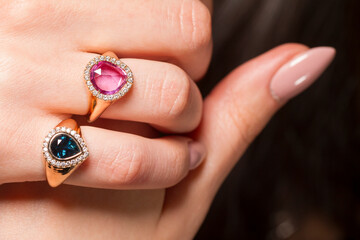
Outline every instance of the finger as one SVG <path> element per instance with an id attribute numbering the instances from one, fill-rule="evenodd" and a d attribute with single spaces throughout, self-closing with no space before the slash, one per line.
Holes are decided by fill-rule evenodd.
<path id="1" fill-rule="evenodd" d="M 188 172 L 194 162 L 191 158 L 191 153 L 193 143 L 190 139 L 181 137 L 166 137 L 155 139 L 149 139 L 134 135 L 105 130 L 91 127 L 82 127 L 83 136 L 87 141 L 88 148 L 92 151 L 89 158 L 79 170 L 78 174 L 74 174 L 70 180 L 69 178 L 69 183 L 84 186 L 89 186 L 101 188 L 137 189 L 152 188 L 162 188 L 167 186 L 171 186 L 179 182 Z"/>
<path id="2" fill-rule="evenodd" d="M 247 147 L 262 129 L 272 116 L 289 98 L 294 96 L 311 84 L 330 63 L 334 55 L 334 50 L 330 48 L 318 48 L 309 51 L 305 46 L 294 44 L 287 44 L 274 49 L 252 60 L 238 68 L 222 81 L 206 99 L 204 107 L 204 119 L 197 133 L 199 140 L 204 143 L 208 150 L 208 157 L 202 166 L 178 185 L 168 191 L 164 213 L 165 217 L 160 228 L 173 228 L 169 231 L 170 237 L 180 231 L 176 226 L 181 225 L 183 229 L 192 229 L 185 238 L 191 238 L 195 233 L 207 212 L 213 198 L 224 179 Z M 166 223 L 176 220 L 177 224 L 170 226 Z M 277 100 L 271 95 L 282 96 L 282 98 Z M 282 85 L 275 87 L 274 83 L 278 84 L 282 81 Z M 176 212 L 171 210 L 176 203 Z M 193 204 L 194 201 L 201 202 L 201 204 Z"/>
<path id="3" fill-rule="evenodd" d="M 134 74 L 134 84 L 128 94 L 114 103 L 103 113 L 102 117 L 112 119 L 134 121 L 148 123 L 163 130 L 178 132 L 185 132 L 193 130 L 198 125 L 201 118 L 202 108 L 202 98 L 199 90 L 196 85 L 183 70 L 176 66 L 171 64 L 156 61 L 133 59 L 122 59 L 132 70 Z M 43 86 L 31 93 L 37 95 L 38 103 L 51 112 L 83 115 L 87 114 L 89 107 L 88 89 L 83 78 L 83 70 L 89 61 L 97 55 L 84 53 L 76 53 L 63 59 L 63 65 L 60 69 L 67 69 L 67 71 L 57 71 L 54 69 L 59 69 L 59 61 L 53 64 L 49 63 L 54 71 L 40 71 L 39 74 Z M 50 78 L 54 79 L 56 83 L 47 80 Z M 42 90 L 46 87 L 47 91 Z"/>
<path id="4" fill-rule="evenodd" d="M 198 144 L 192 142 L 189 138 L 179 137 L 166 137 L 155 139 L 150 139 L 131 134 L 113 131 L 92 127 L 85 126 L 80 128 L 88 147 L 90 154 L 89 158 L 64 182 L 68 184 L 98 188 L 125 189 L 139 189 L 162 188 L 168 187 L 177 183 L 188 173 L 189 169 L 195 168 L 201 159 L 195 154 L 199 152 Z M 1 161 L 0 176 L 0 183 L 32 181 L 41 181 L 45 180 L 45 172 L 42 157 L 39 150 L 42 140 L 38 142 L 19 142 L 20 148 L 4 156 L 12 161 Z M 36 134 L 29 132 L 29 135 L 35 139 Z M 12 143 L 9 141 L 10 148 Z"/>
<path id="5" fill-rule="evenodd" d="M 205 73 L 209 63 L 212 49 L 211 30 L 211 17 L 209 9 L 200 0 L 181 0 L 177 1 L 161 0 L 144 1 L 140 0 L 124 1 L 113 1 L 109 0 L 99 1 L 94 0 L 84 1 L 71 1 L 61 2 L 53 0 L 43 0 L 41 1 L 10 1 L 6 4 L 3 18 L 8 20 L 3 28 L 14 35 L 11 39 L 15 50 L 19 44 L 31 50 L 36 46 L 40 46 L 37 53 L 32 53 L 36 60 L 61 52 L 80 49 L 85 52 L 92 52 L 101 54 L 107 51 L 116 52 L 120 58 L 138 58 L 167 61 L 182 67 L 193 79 L 200 79 Z M 27 41 L 23 41 L 23 36 L 21 32 L 25 33 Z"/>
<path id="6" fill-rule="evenodd" d="M 116 52 L 120 57 L 145 58 L 156 60 L 164 60 L 178 65 L 182 68 L 194 79 L 198 79 L 202 77 L 206 71 L 210 60 L 212 47 L 211 34 L 211 16 L 208 8 L 200 0 L 192 0 L 170 1 L 166 0 L 150 1 L 144 1 L 135 0 L 131 1 L 94 1 L 80 2 L 75 4 L 84 16 L 80 15 L 72 25 L 78 32 L 73 37 L 79 48 L 84 51 L 91 52 L 102 53 L 110 50 Z M 87 19 L 85 28 L 83 18 Z M 82 26 L 76 26 L 78 24 Z"/>

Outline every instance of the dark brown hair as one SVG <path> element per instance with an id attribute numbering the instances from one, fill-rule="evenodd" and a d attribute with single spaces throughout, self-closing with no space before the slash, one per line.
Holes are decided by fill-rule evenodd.
<path id="1" fill-rule="evenodd" d="M 359 173 L 360 137 L 360 1 L 354 0 L 222 0 L 215 1 L 213 22 L 214 32 L 214 50 L 213 59 L 206 79 L 201 82 L 201 88 L 205 96 L 217 82 L 238 65 L 280 44 L 288 42 L 300 42 L 311 47 L 327 45 L 337 48 L 337 55 L 335 61 L 321 78 L 307 91 L 288 103 L 273 119 L 239 162 L 224 184 L 216 198 L 207 218 L 195 239 L 305 239 L 311 227 L 327 229 L 329 235 L 337 239 L 359 239 L 360 185 Z"/>

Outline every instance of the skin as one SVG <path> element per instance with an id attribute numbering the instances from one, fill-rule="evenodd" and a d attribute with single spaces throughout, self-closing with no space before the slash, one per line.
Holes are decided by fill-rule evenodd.
<path id="1" fill-rule="evenodd" d="M 191 239 L 196 234 L 221 183 L 249 145 L 273 115 L 282 105 L 272 98 L 269 89 L 270 79 L 282 65 L 301 52 L 306 51 L 307 47 L 296 44 L 287 44 L 274 49 L 240 66 L 221 81 L 204 101 L 201 124 L 196 128 L 201 118 L 197 115 L 202 106 L 202 102 L 184 100 L 180 112 L 168 118 L 161 114 L 165 110 L 159 109 L 159 120 L 140 106 L 158 95 L 167 94 L 170 99 L 185 82 L 187 90 L 196 95 L 197 89 L 191 78 L 196 80 L 202 76 L 206 70 L 211 52 L 210 10 L 205 6 L 211 6 L 208 1 L 204 4 L 196 0 L 178 1 L 101 1 L 104 5 L 108 4 L 109 19 L 100 14 L 102 6 L 96 11 L 91 7 L 96 1 L 86 4 L 63 1 L 59 7 L 51 1 L 39 1 L 46 6 L 40 8 L 29 1 L 3 2 L 0 11 L 10 20 L 1 22 L 1 52 L 4 60 L 0 62 L 2 91 L 0 95 L 1 123 L 2 134 L 8 141 L 1 146 L 0 185 L 0 239 Z M 127 62 L 136 74 L 139 89 L 109 109 L 94 127 L 83 126 L 82 131 L 92 155 L 70 178 L 67 183 L 53 190 L 44 182 L 23 183 L 29 181 L 44 180 L 44 175 L 39 144 L 46 133 L 60 121 L 74 114 L 86 114 L 86 89 L 82 86 L 81 71 L 93 54 L 88 52 L 99 52 L 109 48 L 128 58 Z M 188 137 L 205 146 L 207 155 L 203 163 L 193 171 L 188 171 Z M 132 175 L 128 175 L 128 160 L 114 162 L 119 151 L 135 147 L 136 152 L 142 153 L 136 162 L 141 167 Z M 156 85 L 162 78 L 156 77 L 163 72 L 164 76 L 174 81 L 174 93 L 160 93 L 162 84 Z M 180 133 L 196 129 L 186 137 L 166 137 L 153 139 L 159 134 L 153 127 L 164 131 Z M 141 14 L 124 11 L 119 14 L 114 4 L 125 5 Z M 126 20 L 132 27 L 125 37 L 112 29 L 127 29 Z M 150 84 L 156 84 L 151 89 L 148 100 L 140 92 Z M 107 29 L 110 20 L 116 26 L 104 34 L 98 35 Z M 29 74 L 32 81 L 24 81 L 19 93 L 19 79 L 28 79 Z M 19 65 L 23 66 L 22 71 L 9 71 Z M 160 35 L 150 34 L 156 25 Z M 101 20 L 95 21 L 89 17 L 97 14 Z M 98 24 L 97 26 L 85 27 L 84 23 Z M 191 9 L 191 16 L 180 9 Z M 78 19 L 68 19 L 63 16 L 78 16 Z M 97 188 L 128 189 L 122 191 Z M 179 31 L 174 30 L 173 26 L 181 26 Z M 64 89 L 63 95 L 59 95 L 59 89 Z M 157 72 L 153 77 L 149 69 Z M 80 123 L 84 121 L 82 117 L 77 117 Z M 64 73 L 56 69 L 68 69 Z M 203 31 L 194 31 L 195 26 Z M 176 156 L 177 161 L 170 161 Z M 84 188 L 78 186 L 96 187 Z"/>
<path id="2" fill-rule="evenodd" d="M 92 127 L 81 126 L 82 133 L 91 151 L 91 155 L 77 175 L 69 179 L 66 183 L 82 186 L 118 189 L 158 188 L 171 186 L 180 181 L 189 171 L 190 154 L 187 144 L 192 140 L 188 137 L 170 136 L 153 139 L 159 135 L 154 129 L 159 129 L 167 133 L 182 133 L 194 130 L 200 122 L 203 102 L 198 88 L 192 79 L 197 79 L 204 74 L 210 61 L 211 42 L 210 14 L 207 7 L 198 1 L 101 1 L 62 1 L 34 0 L 32 1 L 5 1 L 1 4 L 0 13 L 7 21 L 1 21 L 0 26 L 1 37 L 0 42 L 0 86 L 2 90 L 0 97 L 1 125 L 2 133 L 9 141 L 0 147 L 2 159 L 11 159 L 11 161 L 1 161 L 0 183 L 4 183 L 45 180 L 40 145 L 48 131 L 53 128 L 61 121 L 75 115 L 86 115 L 89 109 L 89 99 L 83 76 L 84 67 L 97 54 L 111 49 L 128 64 L 135 74 L 135 85 L 126 96 L 112 105 L 101 117 L 106 120 Z M 125 9 L 136 9 L 138 18 L 134 18 L 132 12 Z M 133 124 L 128 128 L 128 122 Z"/>

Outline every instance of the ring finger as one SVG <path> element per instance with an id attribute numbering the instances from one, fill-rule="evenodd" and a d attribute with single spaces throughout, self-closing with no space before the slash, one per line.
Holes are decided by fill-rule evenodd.
<path id="1" fill-rule="evenodd" d="M 173 136 L 152 139 L 132 134 L 102 129 L 94 127 L 85 126 L 80 129 L 87 144 L 90 154 L 89 158 L 70 177 L 66 182 L 75 185 L 101 188 L 124 189 L 129 189 L 162 188 L 172 186 L 182 179 L 189 171 L 197 166 L 203 157 L 199 149 L 198 143 L 192 142 L 189 138 Z M 45 180 L 44 167 L 41 151 L 39 151 L 44 134 L 49 130 L 48 126 L 62 118 L 54 117 L 37 119 L 37 124 L 32 124 L 24 129 L 22 136 L 13 140 L 8 142 L 7 148 L 2 148 L 3 156 L 4 159 L 11 159 L 11 161 L 1 161 L 0 176 L 0 184 L 12 182 L 35 181 L 40 181 Z M 5 151 L 9 148 L 18 150 L 16 151 Z M 31 141 L 27 141 L 28 137 L 32 137 Z"/>

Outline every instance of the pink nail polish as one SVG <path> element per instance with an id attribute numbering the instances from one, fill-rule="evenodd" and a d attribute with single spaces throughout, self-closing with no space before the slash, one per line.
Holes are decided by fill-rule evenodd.
<path id="1" fill-rule="evenodd" d="M 282 66 L 274 76 L 271 82 L 270 86 L 271 92 L 273 96 L 276 100 L 283 101 L 289 100 L 297 95 L 303 91 L 311 85 L 325 70 L 332 61 L 335 55 L 336 51 L 333 47 L 317 47 L 309 50 L 297 56 L 293 59 Z"/>
<path id="2" fill-rule="evenodd" d="M 204 159 L 206 154 L 206 152 L 205 148 L 202 143 L 196 142 L 189 142 L 188 147 L 189 145 L 190 160 L 189 169 L 192 170 L 198 167 Z"/>

